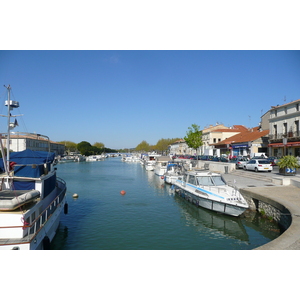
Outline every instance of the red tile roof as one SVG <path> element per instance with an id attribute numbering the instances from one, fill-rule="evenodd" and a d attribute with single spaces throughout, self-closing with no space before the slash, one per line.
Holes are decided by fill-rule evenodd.
<path id="1" fill-rule="evenodd" d="M 269 130 L 265 130 L 261 131 L 258 130 L 258 127 L 256 127 L 252 129 L 247 131 L 244 131 L 226 139 L 217 143 L 210 145 L 224 145 L 237 143 L 241 143 L 245 142 L 254 141 L 260 138 L 269 134 Z"/>
<path id="2" fill-rule="evenodd" d="M 211 131 L 214 132 L 241 132 L 246 131 L 249 129 L 242 125 L 233 125 L 233 127 L 231 128 L 221 128 L 213 130 Z"/>

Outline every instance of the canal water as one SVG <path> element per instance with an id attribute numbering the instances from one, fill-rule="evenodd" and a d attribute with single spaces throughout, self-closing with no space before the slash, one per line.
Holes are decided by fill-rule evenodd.
<path id="1" fill-rule="evenodd" d="M 67 201 L 69 210 L 67 215 L 62 215 L 58 231 L 51 245 L 53 250 L 243 250 L 249 250 L 269 242 L 280 235 L 280 229 L 275 223 L 255 213 L 251 213 L 244 217 L 231 217 L 196 207 L 173 193 L 173 189 L 152 171 L 147 171 L 138 163 L 121 162 L 120 156 L 96 162 L 62 163 L 57 165 L 58 175 L 67 182 Z M 80 195 L 77 199 L 72 198 L 73 193 Z M 126 191 L 125 195 L 119 194 L 122 190 Z"/>

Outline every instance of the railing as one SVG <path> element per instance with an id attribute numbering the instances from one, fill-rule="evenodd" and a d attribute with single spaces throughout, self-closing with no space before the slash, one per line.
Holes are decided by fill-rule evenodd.
<path id="1" fill-rule="evenodd" d="M 34 221 L 33 219 L 32 224 L 23 226 L 23 228 L 29 228 L 26 236 L 29 235 L 33 235 L 31 239 L 36 236 L 36 235 L 53 214 L 55 211 L 59 206 L 63 200 L 65 195 L 66 188 L 66 184 L 64 180 L 60 178 L 57 178 L 57 182 L 58 186 L 61 190 L 59 194 L 46 208 Z"/>
<path id="2" fill-rule="evenodd" d="M 38 217 L 33 220 L 31 224 L 26 224 L 26 222 L 24 219 L 24 225 L 22 226 L 14 226 L 0 227 L 0 229 L 22 228 L 24 233 L 24 238 L 28 237 L 30 241 L 34 238 L 43 227 L 43 226 L 50 218 L 59 206 L 63 201 L 65 196 L 66 188 L 66 184 L 64 180 L 60 178 L 57 177 L 57 187 L 61 190 L 59 194 L 41 213 Z"/>
<path id="3" fill-rule="evenodd" d="M 283 138 L 287 138 L 288 140 L 291 139 L 296 138 L 300 138 L 300 131 L 292 131 L 285 133 L 269 134 L 269 140 L 282 140 Z"/>

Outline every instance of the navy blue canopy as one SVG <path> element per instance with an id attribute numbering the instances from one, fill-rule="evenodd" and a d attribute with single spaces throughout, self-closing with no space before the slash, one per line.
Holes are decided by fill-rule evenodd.
<path id="1" fill-rule="evenodd" d="M 23 151 L 18 152 L 14 152 L 10 153 L 10 161 L 22 165 L 28 165 L 35 164 L 37 165 L 47 163 L 51 163 L 53 162 L 55 157 L 55 153 L 48 152 L 44 151 L 35 151 L 28 149 Z M 0 162 L 0 167 L 3 171 L 4 169 L 3 159 L 1 157 Z"/>
<path id="2" fill-rule="evenodd" d="M 28 149 L 23 151 L 18 152 L 14 152 L 10 153 L 10 161 L 14 162 L 18 164 L 38 164 L 51 163 L 53 162 L 55 157 L 55 153 L 51 153 L 44 151 L 35 151 Z"/>

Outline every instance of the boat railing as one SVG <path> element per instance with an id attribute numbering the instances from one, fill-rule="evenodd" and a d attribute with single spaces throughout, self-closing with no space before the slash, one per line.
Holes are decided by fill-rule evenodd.
<path id="1" fill-rule="evenodd" d="M 57 185 L 61 190 L 58 196 L 43 210 L 37 218 L 32 221 L 32 223 L 26 226 L 26 223 L 24 227 L 28 228 L 27 234 L 24 235 L 24 237 L 27 235 L 33 235 L 32 239 L 43 227 L 43 226 L 49 219 L 55 211 L 61 204 L 65 196 L 66 186 L 66 184 L 64 180 L 60 178 L 57 178 Z"/>
<path id="2" fill-rule="evenodd" d="M 44 225 L 50 218 L 56 210 L 60 206 L 64 199 L 66 190 L 66 184 L 64 180 L 60 178 L 57 177 L 57 186 L 60 190 L 60 191 L 56 198 L 37 216 L 30 224 L 26 223 L 26 220 L 23 221 L 23 226 L 12 226 L 0 227 L 0 229 L 8 229 L 12 228 L 17 229 L 17 228 L 21 229 L 22 227 L 23 231 L 23 238 L 24 238 L 28 237 L 30 241 L 34 238 L 43 227 Z"/>

